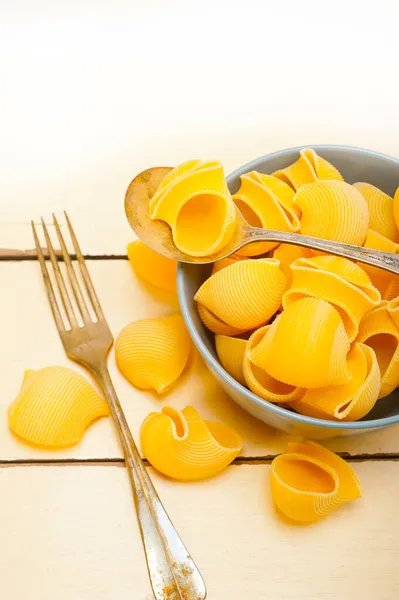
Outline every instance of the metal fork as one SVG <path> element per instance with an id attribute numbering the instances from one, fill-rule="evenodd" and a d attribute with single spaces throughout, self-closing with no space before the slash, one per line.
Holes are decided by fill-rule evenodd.
<path id="1" fill-rule="evenodd" d="M 64 213 L 91 309 L 95 313 L 97 321 L 93 321 L 57 219 L 53 214 L 54 225 L 61 248 L 61 253 L 55 252 L 45 222 L 41 219 L 47 246 L 48 255 L 51 261 L 59 293 L 68 323 L 66 328 L 34 222 L 32 220 L 32 229 L 38 256 L 49 300 L 58 331 L 66 353 L 68 357 L 86 367 L 98 380 L 104 392 L 120 439 L 131 484 L 153 592 L 156 600 L 203 600 L 206 596 L 206 587 L 199 571 L 180 538 L 159 498 L 152 482 L 143 464 L 109 374 L 107 363 L 108 354 L 113 344 L 113 337 L 103 313 L 75 234 L 67 214 Z M 67 278 L 63 275 L 56 254 L 61 254 L 66 267 Z M 67 283 L 73 291 L 75 304 L 71 299 Z M 82 320 L 83 326 L 79 326 L 78 317 Z M 78 309 L 77 317 L 75 305 Z"/>

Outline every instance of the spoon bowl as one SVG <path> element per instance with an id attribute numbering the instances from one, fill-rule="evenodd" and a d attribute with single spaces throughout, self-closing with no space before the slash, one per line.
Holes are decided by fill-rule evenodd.
<path id="1" fill-rule="evenodd" d="M 191 256 L 180 251 L 176 246 L 173 239 L 171 227 L 163 221 L 151 218 L 149 210 L 149 204 L 163 178 L 173 169 L 169 167 L 153 167 L 138 174 L 132 181 L 127 190 L 125 198 L 125 210 L 128 221 L 137 235 L 144 243 L 155 251 L 169 258 L 180 262 L 202 264 L 212 263 L 227 257 L 236 252 L 247 244 L 255 242 L 271 242 L 292 244 L 344 257 L 384 269 L 395 274 L 399 274 L 399 255 L 392 253 L 379 251 L 334 241 L 307 236 L 301 234 L 253 227 L 247 223 L 236 205 L 236 229 L 230 241 L 218 252 L 209 256 Z"/>

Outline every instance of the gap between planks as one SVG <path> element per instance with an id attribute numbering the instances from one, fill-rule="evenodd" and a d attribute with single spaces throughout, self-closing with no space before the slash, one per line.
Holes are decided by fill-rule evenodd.
<path id="1" fill-rule="evenodd" d="M 4 459 L 0 460 L 0 468 L 24 466 L 98 466 L 124 467 L 124 459 L 115 457 L 113 458 L 97 458 L 83 459 L 79 458 L 57 459 Z M 350 455 L 346 453 L 336 453 L 349 462 L 399 462 L 399 453 L 383 453 Z M 270 464 L 276 455 L 268 455 L 257 457 L 238 457 L 228 466 L 255 465 Z M 143 459 L 144 465 L 150 467 L 150 463 L 145 459 Z"/>

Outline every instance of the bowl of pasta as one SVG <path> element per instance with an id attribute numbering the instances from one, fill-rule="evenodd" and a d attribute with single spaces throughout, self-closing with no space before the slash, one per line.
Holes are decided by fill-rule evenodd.
<path id="1" fill-rule="evenodd" d="M 383 428 L 399 422 L 399 307 L 399 276 L 337 256 L 329 255 L 292 245 L 254 241 L 230 257 L 213 264 L 179 263 L 177 283 L 181 311 L 191 337 L 210 370 L 230 397 L 247 412 L 275 428 L 317 439 L 348 436 Z M 345 146 L 317 145 L 286 149 L 257 159 L 234 171 L 227 179 L 230 195 L 245 219 L 253 226 L 290 231 L 399 254 L 399 160 L 372 151 Z"/>

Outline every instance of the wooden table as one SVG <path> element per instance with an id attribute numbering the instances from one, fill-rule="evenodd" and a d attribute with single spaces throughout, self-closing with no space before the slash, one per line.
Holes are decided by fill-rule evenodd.
<path id="1" fill-rule="evenodd" d="M 127 476 L 111 421 L 105 418 L 91 427 L 78 447 L 60 452 L 38 450 L 18 442 L 7 429 L 6 409 L 17 393 L 25 369 L 68 364 L 50 315 L 37 262 L 33 259 L 29 221 L 67 208 L 86 254 L 91 256 L 88 265 L 111 327 L 115 334 L 128 322 L 142 317 L 166 315 L 178 307 L 156 296 L 135 278 L 125 256 L 125 244 L 134 238 L 123 215 L 123 195 L 132 176 L 149 165 L 176 164 L 190 157 L 220 158 L 228 171 L 252 158 L 285 146 L 327 142 L 364 146 L 399 156 L 399 91 L 397 80 L 399 4 L 388 0 L 378 2 L 337 0 L 328 7 L 315 1 L 245 2 L 130 1 L 53 3 L 24 1 L 3 4 L 0 28 L 2 91 L 0 95 L 0 291 L 1 312 L 0 479 L 0 595 L 7 600 L 144 600 L 152 599 Z M 179 384 L 164 400 L 134 389 L 118 374 L 111 356 L 112 375 L 134 436 L 146 414 L 167 404 L 180 408 L 191 402 L 208 418 L 223 420 L 240 431 L 246 443 L 242 456 L 220 476 L 205 482 L 185 484 L 168 481 L 151 473 L 172 518 L 205 577 L 210 600 L 395 600 L 399 593 L 399 427 L 345 441 L 332 440 L 326 445 L 348 458 L 361 479 L 365 496 L 315 526 L 293 527 L 280 521 L 272 508 L 268 480 L 271 459 L 285 448 L 289 438 L 246 415 L 220 390 L 197 355 Z"/>

